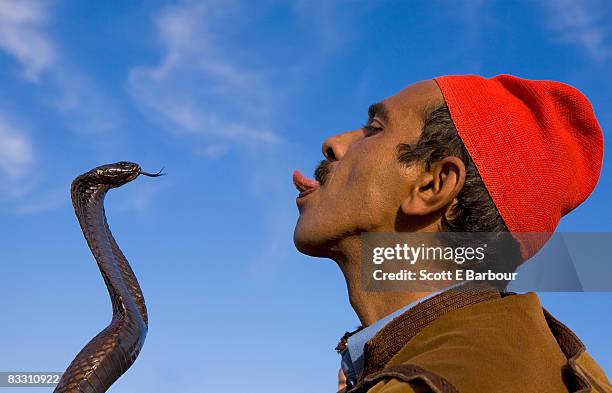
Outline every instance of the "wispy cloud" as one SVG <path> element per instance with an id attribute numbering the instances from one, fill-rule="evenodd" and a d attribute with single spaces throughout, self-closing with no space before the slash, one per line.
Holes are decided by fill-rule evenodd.
<path id="1" fill-rule="evenodd" d="M 21 63 L 26 78 L 33 81 L 38 80 L 39 75 L 54 63 L 56 55 L 53 45 L 48 41 L 43 32 L 43 28 L 47 21 L 47 11 L 40 2 L 25 0 L 5 0 L 0 3 L 0 48 L 16 58 Z"/>
<path id="2" fill-rule="evenodd" d="M 69 119 L 69 127 L 74 131 L 81 134 L 97 134 L 110 132 L 118 129 L 121 124 L 121 114 L 115 102 L 100 91 L 98 87 L 86 74 L 68 64 L 64 63 L 53 69 L 52 85 L 57 86 L 57 96 L 53 98 L 52 105 Z"/>
<path id="3" fill-rule="evenodd" d="M 549 15 L 548 25 L 552 32 L 558 34 L 558 40 L 578 46 L 586 52 L 591 59 L 598 61 L 604 61 L 610 58 L 612 54 L 612 49 L 609 42 L 610 32 L 606 24 L 602 23 L 602 16 L 600 12 L 602 8 L 595 0 L 586 1 L 560 0 L 546 0 L 544 4 Z"/>
<path id="4" fill-rule="evenodd" d="M 94 133 L 107 131 L 115 126 L 117 111 L 111 100 L 104 96 L 84 72 L 71 65 L 67 55 L 62 53 L 52 39 L 47 27 L 50 17 L 49 3 L 30 0 L 2 0 L 0 4 L 0 49 L 12 57 L 20 64 L 23 75 L 27 81 L 34 83 L 48 83 L 52 88 L 54 96 L 47 99 L 53 107 L 68 116 L 70 127 L 76 131 Z"/>
<path id="5" fill-rule="evenodd" d="M 226 26 L 235 24 L 239 7 L 238 3 L 224 3 L 222 7 L 217 4 L 187 1 L 164 9 L 155 18 L 156 34 L 162 50 L 161 59 L 157 65 L 136 67 L 131 72 L 129 80 L 130 93 L 149 115 L 163 127 L 175 133 L 201 136 L 216 147 L 214 153 L 225 150 L 217 148 L 227 142 L 252 145 L 276 143 L 281 139 L 271 128 L 268 108 L 272 99 L 264 75 L 246 64 L 231 59 L 226 50 L 233 49 L 223 41 L 220 32 Z"/>
<path id="6" fill-rule="evenodd" d="M 29 176 L 36 161 L 35 156 L 34 149 L 25 131 L 8 122 L 5 117 L 0 114 L 0 194 L 16 197 L 20 196 L 26 192 L 31 185 Z"/>

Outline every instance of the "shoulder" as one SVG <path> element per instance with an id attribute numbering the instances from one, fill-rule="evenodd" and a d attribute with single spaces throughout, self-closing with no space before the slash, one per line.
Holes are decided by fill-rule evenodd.
<path id="1" fill-rule="evenodd" d="M 466 307 L 441 316 L 419 332 L 389 361 L 383 370 L 365 378 L 370 380 L 365 391 L 372 393 L 470 392 L 474 391 L 517 392 L 568 392 L 568 385 L 589 391 L 594 388 L 603 391 L 612 391 L 606 374 L 586 352 L 583 344 L 574 333 L 542 308 L 537 295 L 529 293 L 522 295 L 512 295 Z"/>
<path id="2" fill-rule="evenodd" d="M 370 392 L 383 393 L 419 391 L 419 383 L 431 389 L 450 392 L 479 391 L 513 392 L 518 391 L 528 392 L 555 391 L 554 386 L 563 388 L 562 369 L 567 361 L 549 328 L 537 296 L 531 293 L 523 295 L 514 295 L 472 305 L 441 316 L 415 335 L 391 360 L 383 372 L 394 366 L 403 366 L 405 371 L 412 369 L 414 379 L 410 380 L 410 373 L 399 378 L 388 375 Z M 439 389 L 445 384 L 449 385 L 443 390 Z"/>

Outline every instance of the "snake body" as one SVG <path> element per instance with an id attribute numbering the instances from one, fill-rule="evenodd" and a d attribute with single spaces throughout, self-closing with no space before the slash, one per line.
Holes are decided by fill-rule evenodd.
<path id="1" fill-rule="evenodd" d="M 119 187 L 133 180 L 141 174 L 154 177 L 161 174 L 150 174 L 141 171 L 139 165 L 127 162 L 120 162 L 95 168 L 77 177 L 71 184 L 71 196 L 74 209 L 83 234 L 96 261 L 108 290 L 112 306 L 113 315 L 110 324 L 90 341 L 77 355 L 67 368 L 53 393 L 101 393 L 106 391 L 135 361 L 144 343 L 148 328 L 148 317 L 143 294 L 134 273 L 111 233 L 106 220 L 104 208 L 104 199 L 109 189 Z"/>

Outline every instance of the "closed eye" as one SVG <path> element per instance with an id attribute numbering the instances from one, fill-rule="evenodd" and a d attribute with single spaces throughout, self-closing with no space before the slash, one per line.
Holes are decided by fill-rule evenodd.
<path id="1" fill-rule="evenodd" d="M 368 109 L 368 121 L 362 127 L 365 137 L 373 136 L 384 130 L 381 124 L 381 119 L 383 124 L 387 121 L 388 117 L 387 110 L 383 103 L 377 103 L 372 105 Z"/>
<path id="2" fill-rule="evenodd" d="M 370 122 L 368 122 L 361 127 L 363 128 L 365 137 L 369 137 L 375 135 L 380 132 L 383 131 L 383 128 Z"/>

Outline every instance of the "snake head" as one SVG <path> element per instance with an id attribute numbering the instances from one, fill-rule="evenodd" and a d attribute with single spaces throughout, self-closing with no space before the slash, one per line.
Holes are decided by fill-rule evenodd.
<path id="1" fill-rule="evenodd" d="M 112 188 L 121 186 L 135 179 L 141 173 L 141 169 L 139 165 L 135 163 L 121 161 L 113 164 L 103 165 L 90 170 L 89 175 L 94 178 L 98 184 L 103 184 Z"/>
<path id="2" fill-rule="evenodd" d="M 107 188 L 114 188 L 119 187 L 135 179 L 140 175 L 155 177 L 162 176 L 161 171 L 153 174 L 142 171 L 139 165 L 135 163 L 122 161 L 117 163 L 104 165 L 97 167 L 78 177 L 73 181 L 72 188 L 85 184 L 90 185 L 96 185 L 103 186 Z"/>

